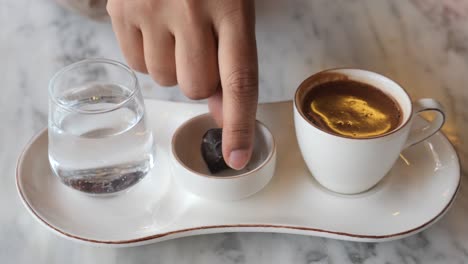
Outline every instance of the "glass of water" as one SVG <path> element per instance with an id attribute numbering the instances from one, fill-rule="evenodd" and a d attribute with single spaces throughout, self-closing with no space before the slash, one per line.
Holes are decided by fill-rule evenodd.
<path id="1" fill-rule="evenodd" d="M 146 120 L 144 102 L 135 73 L 128 67 L 118 62 L 105 59 L 87 59 L 68 66 L 57 72 L 50 82 L 49 91 L 49 115 L 48 126 L 49 148 L 49 159 L 52 170 L 61 180 L 65 184 L 75 189 L 89 194 L 98 195 L 112 194 L 120 192 L 132 186 L 141 180 L 152 169 L 154 162 L 154 144 L 153 137 Z"/>

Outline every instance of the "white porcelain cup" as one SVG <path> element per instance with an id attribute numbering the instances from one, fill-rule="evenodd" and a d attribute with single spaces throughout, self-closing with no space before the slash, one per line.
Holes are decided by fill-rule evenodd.
<path id="1" fill-rule="evenodd" d="M 443 107 L 433 99 L 420 99 L 412 103 L 411 99 L 405 90 L 400 85 L 386 77 L 373 72 L 357 69 L 333 69 L 318 73 L 308 78 L 298 87 L 294 99 L 294 119 L 297 139 L 304 160 L 311 173 L 321 185 L 335 192 L 347 194 L 353 194 L 365 191 L 373 187 L 386 175 L 398 158 L 401 151 L 428 138 L 439 130 L 445 122 Z M 320 129 L 307 119 L 302 108 L 303 102 L 308 92 L 317 85 L 336 80 L 353 80 L 371 85 L 379 89 L 392 98 L 399 104 L 402 112 L 402 120 L 399 126 L 393 130 L 375 137 L 362 139 L 345 137 L 332 134 Z M 436 111 L 435 119 L 423 127 L 413 127 L 414 116 L 424 111 Z"/>

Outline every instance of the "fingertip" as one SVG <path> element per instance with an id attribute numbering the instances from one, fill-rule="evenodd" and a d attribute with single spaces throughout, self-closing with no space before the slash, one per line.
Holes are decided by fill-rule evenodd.
<path id="1" fill-rule="evenodd" d="M 255 131 L 251 130 L 250 127 L 246 126 L 240 129 L 233 129 L 229 125 L 225 123 L 223 127 L 223 147 L 223 156 L 228 166 L 234 169 L 239 170 L 243 169 L 247 165 L 250 160 L 253 150 L 253 143 L 255 135 L 254 136 Z"/>
<path id="2" fill-rule="evenodd" d="M 228 162 L 227 162 L 230 167 L 236 170 L 240 170 L 244 168 L 246 166 L 250 159 L 251 153 L 251 151 L 247 149 L 238 149 L 231 151 L 229 155 Z"/>

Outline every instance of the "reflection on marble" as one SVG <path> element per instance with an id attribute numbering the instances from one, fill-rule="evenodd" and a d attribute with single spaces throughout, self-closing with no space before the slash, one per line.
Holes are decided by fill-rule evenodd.
<path id="1" fill-rule="evenodd" d="M 59 7 L 49 0 L 2 0 L 0 4 L 0 77 L 2 83 L 0 99 L 0 116 L 3 120 L 0 129 L 0 167 L 3 172 L 0 178 L 0 263 L 258 263 L 468 263 L 468 193 L 467 189 L 468 155 L 468 109 L 465 105 L 468 101 L 468 2 L 458 0 L 420 0 L 404 1 L 382 0 L 290 0 L 257 0 L 257 33 L 260 69 L 260 101 L 272 101 L 290 99 L 295 89 L 304 78 L 312 73 L 325 68 L 347 66 L 365 68 L 383 73 L 402 84 L 414 98 L 431 97 L 441 100 L 448 113 L 448 122 L 443 129 L 457 149 L 462 162 L 463 174 L 461 191 L 453 207 L 443 219 L 422 233 L 398 241 L 370 244 L 339 241 L 321 238 L 279 234 L 221 234 L 184 238 L 141 247 L 122 249 L 94 248 L 67 241 L 52 234 L 35 222 L 23 208 L 16 194 L 14 179 L 15 161 L 22 147 L 33 134 L 47 124 L 47 83 L 52 74 L 62 66 L 83 58 L 97 56 L 123 60 L 109 24 L 86 20 Z M 157 87 L 147 76 L 140 76 L 144 92 L 147 96 L 171 100 L 186 100 L 177 89 Z"/>

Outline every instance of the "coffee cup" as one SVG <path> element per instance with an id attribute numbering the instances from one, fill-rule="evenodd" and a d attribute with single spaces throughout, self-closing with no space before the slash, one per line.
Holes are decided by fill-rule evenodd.
<path id="1" fill-rule="evenodd" d="M 390 170 L 398 158 L 401 151 L 430 137 L 443 126 L 445 119 L 443 108 L 436 100 L 427 98 L 417 100 L 413 102 L 406 91 L 399 84 L 384 76 L 368 70 L 350 69 L 333 69 L 320 72 L 309 77 L 297 88 L 294 99 L 294 120 L 297 140 L 305 163 L 315 179 L 323 186 L 332 191 L 345 194 L 354 194 L 363 192 L 375 186 Z M 329 83 L 345 84 L 349 82 L 357 83 L 373 87 L 396 103 L 400 116 L 388 118 L 398 118 L 398 123 L 389 130 L 378 134 L 362 137 L 353 137 L 336 130 L 325 129 L 312 120 L 307 112 L 309 106 L 307 102 L 310 94 L 318 88 Z M 436 113 L 435 118 L 422 127 L 413 125 L 414 117 L 425 111 L 432 111 Z M 323 107 L 333 109 L 327 101 Z M 327 92 L 332 92 L 333 86 L 329 86 Z M 326 97 L 333 99 L 333 92 Z M 319 115 L 323 116 L 319 111 Z"/>

